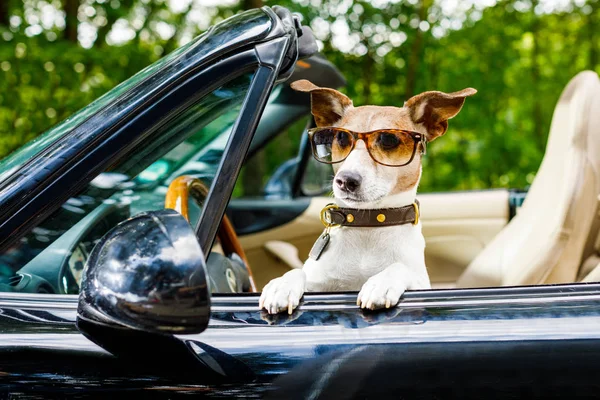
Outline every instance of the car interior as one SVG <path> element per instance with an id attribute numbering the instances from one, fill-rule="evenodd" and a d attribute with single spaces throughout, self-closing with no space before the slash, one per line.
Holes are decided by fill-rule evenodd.
<path id="1" fill-rule="evenodd" d="M 564 90 L 555 109 L 544 159 L 522 205 L 511 219 L 510 191 L 503 189 L 440 193 L 422 193 L 418 195 L 422 208 L 421 217 L 426 244 L 425 254 L 428 271 L 434 288 L 512 286 L 575 282 L 590 282 L 600 279 L 598 196 L 600 192 L 600 82 L 596 73 L 587 71 L 575 76 Z M 241 236 L 240 240 L 251 266 L 255 266 L 254 275 L 258 287 L 262 287 L 271 279 L 280 276 L 291 268 L 300 268 L 312 245 L 323 229 L 319 216 L 320 210 L 331 201 L 331 196 L 310 197 L 310 206 L 292 221 L 274 228 Z"/>
<path id="2" fill-rule="evenodd" d="M 600 281 L 600 222 L 598 205 L 600 185 L 600 81 L 596 73 L 587 70 L 574 77 L 564 90 L 555 109 L 544 159 L 527 194 L 513 190 L 499 189 L 419 194 L 423 232 L 426 241 L 425 260 L 433 288 L 486 287 Z M 206 265 L 213 293 L 258 291 L 271 280 L 294 268 L 301 268 L 314 242 L 323 230 L 319 212 L 331 201 L 332 167 L 312 159 L 306 130 L 313 125 L 307 96 L 293 94 L 288 83 L 301 78 L 328 80 L 332 87 L 343 87 L 344 80 L 330 63 L 318 57 L 301 62 L 291 79 L 275 88 L 252 143 L 245 164 L 249 163 L 263 151 L 279 151 L 292 134 L 298 138 L 298 146 L 293 148 L 294 155 L 283 164 L 270 168 L 270 178 L 252 193 L 245 193 L 236 187 Z M 238 109 L 225 113 L 193 135 L 179 130 L 190 125 L 191 118 L 186 117 L 175 124 L 173 137 L 181 138 L 176 146 L 162 150 L 160 158 L 150 160 L 149 165 L 130 160 L 126 164 L 137 165 L 134 173 L 118 170 L 105 172 L 92 181 L 87 192 L 71 199 L 52 220 L 53 231 L 40 226 L 21 242 L 32 253 L 23 258 L 18 246 L 0 255 L 0 290 L 7 291 L 74 294 L 78 292 L 83 266 L 92 248 L 104 233 L 121 221 L 142 211 L 166 207 L 176 209 L 194 225 L 202 211 L 202 204 L 223 153 Z M 229 91 L 222 89 L 213 94 L 217 99 L 227 98 Z M 62 266 L 59 271 L 49 271 L 47 266 L 54 263 Z M 207 102 L 201 109 L 203 113 L 212 110 Z M 73 219 L 63 217 L 67 213 L 81 216 Z M 101 205 L 91 199 L 102 198 Z M 322 74 L 329 68 L 331 75 Z"/>

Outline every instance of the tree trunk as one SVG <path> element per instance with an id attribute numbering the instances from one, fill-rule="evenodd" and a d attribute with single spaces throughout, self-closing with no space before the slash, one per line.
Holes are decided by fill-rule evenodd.
<path id="1" fill-rule="evenodd" d="M 263 0 L 243 0 L 242 3 L 242 8 L 245 10 L 249 10 L 255 8 L 259 8 L 263 6 L 264 5 Z"/>
<path id="2" fill-rule="evenodd" d="M 65 24 L 64 37 L 65 39 L 74 43 L 78 43 L 78 37 L 77 33 L 78 29 L 78 9 L 80 4 L 79 0 L 63 0 L 63 8 L 65 12 Z"/>
<path id="3" fill-rule="evenodd" d="M 106 7 L 104 7 L 106 15 L 106 25 L 98 27 L 97 35 L 95 43 L 95 46 L 102 47 L 106 45 L 106 38 L 112 27 L 120 15 L 118 11 L 113 9 L 110 5 L 106 5 Z"/>
<path id="4" fill-rule="evenodd" d="M 0 26 L 3 26 L 8 27 L 9 25 L 10 14 L 9 9 L 9 1 L 7 0 L 0 0 Z"/>
<path id="5" fill-rule="evenodd" d="M 415 38 L 412 44 L 410 55 L 408 62 L 408 67 L 406 80 L 405 99 L 412 97 L 415 94 L 416 88 L 417 73 L 420 61 L 423 46 L 424 32 L 418 27 L 415 31 Z M 430 0 L 421 0 L 419 3 L 419 24 L 427 19 L 429 5 L 427 4 Z"/>

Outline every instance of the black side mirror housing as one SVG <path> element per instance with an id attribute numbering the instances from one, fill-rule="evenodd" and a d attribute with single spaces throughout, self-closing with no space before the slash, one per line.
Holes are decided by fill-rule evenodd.
<path id="1" fill-rule="evenodd" d="M 83 320 L 86 324 L 100 325 L 104 327 L 130 329 L 158 334 L 190 334 L 203 332 L 208 325 L 210 314 L 210 291 L 206 274 L 205 258 L 191 226 L 180 214 L 172 210 L 142 213 L 119 224 L 105 235 L 92 251 L 86 265 L 80 291 L 78 309 L 78 325 Z"/>

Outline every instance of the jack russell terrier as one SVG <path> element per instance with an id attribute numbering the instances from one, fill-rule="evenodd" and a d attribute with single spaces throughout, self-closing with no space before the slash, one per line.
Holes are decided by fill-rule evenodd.
<path id="1" fill-rule="evenodd" d="M 425 243 L 419 220 L 419 205 L 416 194 L 422 171 L 421 160 L 427 143 L 444 134 L 448 126 L 448 120 L 459 113 L 467 97 L 475 94 L 477 90 L 469 88 L 453 93 L 434 91 L 425 92 L 408 99 L 402 108 L 394 107 L 368 106 L 355 107 L 349 98 L 336 90 L 319 87 L 306 80 L 299 80 L 290 85 L 295 90 L 310 93 L 312 111 L 317 127 L 309 132 L 314 157 L 320 162 L 332 164 L 334 170 L 333 191 L 336 202 L 322 209 L 321 218 L 326 228 L 313 247 L 302 269 L 292 270 L 271 281 L 264 288 L 258 305 L 272 315 L 287 310 L 290 315 L 298 305 L 305 291 L 360 291 L 356 302 L 361 308 L 374 309 L 395 306 L 406 289 L 429 289 L 430 283 L 424 260 Z"/>

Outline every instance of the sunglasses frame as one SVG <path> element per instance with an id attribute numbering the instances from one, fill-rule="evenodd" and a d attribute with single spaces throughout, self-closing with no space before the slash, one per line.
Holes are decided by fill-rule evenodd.
<path id="1" fill-rule="evenodd" d="M 345 161 L 354 149 L 357 141 L 359 140 L 363 140 L 366 146 L 369 156 L 378 164 L 390 167 L 401 167 L 410 164 L 414 158 L 418 144 L 421 143 L 421 153 L 422 155 L 426 154 L 426 136 L 420 133 L 413 131 L 398 129 L 382 129 L 365 132 L 355 132 L 347 129 L 336 127 L 316 127 L 308 130 L 309 139 L 310 139 L 313 156 L 318 162 L 329 164 L 335 164 Z M 375 159 L 371 153 L 369 146 L 369 138 L 372 134 L 382 132 L 400 133 L 407 134 L 413 139 L 414 143 L 412 153 L 410 158 L 406 163 L 398 165 L 386 164 Z M 342 159 L 337 161 L 323 161 L 317 157 L 316 145 L 313 139 L 315 133 L 326 129 L 345 132 L 349 134 L 353 139 L 351 148 L 347 155 Z"/>

